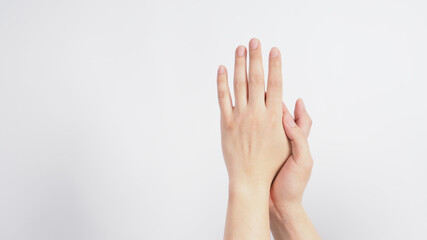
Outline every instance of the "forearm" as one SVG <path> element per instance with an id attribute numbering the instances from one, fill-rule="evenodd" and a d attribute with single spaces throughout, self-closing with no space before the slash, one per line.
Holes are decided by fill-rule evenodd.
<path id="1" fill-rule="evenodd" d="M 270 212 L 270 220 L 271 230 L 273 234 L 275 240 L 316 240 L 321 239 L 307 215 L 301 204 L 297 204 L 290 207 L 284 211 L 280 211 L 276 209 Z"/>
<path id="2" fill-rule="evenodd" d="M 269 218 L 269 186 L 260 185 L 236 184 L 230 184 L 229 189 L 229 197 L 225 230 L 224 239 L 226 240 L 243 239 L 247 240 L 254 239 L 259 240 L 270 239 Z"/>

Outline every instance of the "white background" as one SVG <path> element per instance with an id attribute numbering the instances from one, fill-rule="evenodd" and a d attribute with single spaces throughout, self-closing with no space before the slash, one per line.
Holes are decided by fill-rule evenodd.
<path id="1" fill-rule="evenodd" d="M 310 142 L 315 165 L 310 183 L 306 191 L 304 205 L 323 239 L 427 239 L 427 126 L 427 69 L 427 4 L 424 0 L 300 1 L 66 1 L 12 1 L 0 0 L 0 239 L 222 239 L 227 201 L 227 175 L 220 148 L 219 116 L 216 95 L 216 71 L 219 64 L 224 64 L 232 74 L 234 49 L 254 37 L 261 39 L 264 56 L 273 45 L 279 47 L 284 57 L 285 101 L 292 110 L 297 97 L 303 97 L 314 122 Z"/>

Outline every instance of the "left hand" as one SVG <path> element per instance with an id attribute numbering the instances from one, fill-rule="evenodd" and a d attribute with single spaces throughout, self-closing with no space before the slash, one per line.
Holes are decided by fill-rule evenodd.
<path id="1" fill-rule="evenodd" d="M 269 60 L 269 68 L 267 84 L 267 92 L 265 92 L 264 76 L 261 52 L 261 45 L 258 39 L 251 39 L 249 46 L 249 70 L 246 74 L 246 49 L 240 45 L 236 50 L 234 76 L 234 92 L 236 102 L 233 108 L 227 81 L 227 72 L 224 66 L 220 66 L 218 73 L 218 95 L 221 114 L 221 135 L 222 149 L 230 180 L 231 187 L 250 186 L 261 185 L 269 189 L 273 179 L 290 154 L 290 145 L 282 124 L 282 80 L 280 51 L 276 48 L 271 49 Z"/>

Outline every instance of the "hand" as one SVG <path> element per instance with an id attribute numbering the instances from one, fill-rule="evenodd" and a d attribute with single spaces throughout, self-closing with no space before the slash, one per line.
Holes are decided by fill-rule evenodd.
<path id="1" fill-rule="evenodd" d="M 291 141 L 292 153 L 283 166 L 273 182 L 270 194 L 270 224 L 273 235 L 276 240 L 293 239 L 320 239 L 320 237 L 306 214 L 302 206 L 302 201 L 303 193 L 311 174 L 313 163 L 307 140 L 312 123 L 311 119 L 307 112 L 302 99 L 299 99 L 296 103 L 294 114 L 295 120 L 289 112 L 283 103 L 283 124 L 287 135 Z"/>
<path id="2" fill-rule="evenodd" d="M 302 203 L 303 193 L 311 174 L 313 162 L 308 145 L 307 139 L 312 125 L 312 121 L 306 109 L 302 99 L 298 99 L 295 105 L 295 121 L 283 103 L 283 123 L 287 136 L 291 139 L 292 147 L 292 153 L 280 170 L 272 185 L 270 207 L 273 210 L 283 211 L 289 206 Z"/>
<path id="3" fill-rule="evenodd" d="M 282 81 L 280 52 L 276 47 L 271 50 L 269 58 L 269 70 L 267 84 L 267 92 L 265 93 L 264 73 L 262 63 L 260 40 L 252 39 L 249 45 L 249 73 L 246 72 L 246 60 L 247 52 L 245 46 L 240 46 L 236 49 L 235 58 L 234 84 L 235 106 L 233 107 L 227 79 L 227 72 L 224 66 L 219 66 L 217 79 L 218 89 L 218 97 L 221 115 L 221 138 L 223 154 L 229 177 L 229 198 L 225 234 L 224 239 L 269 239 L 270 235 L 269 226 L 269 215 L 268 206 L 271 183 L 281 167 L 290 154 L 290 145 L 283 128 L 282 121 Z"/>
<path id="4" fill-rule="evenodd" d="M 269 60 L 269 71 L 267 85 L 267 91 L 265 95 L 264 78 L 260 42 L 256 39 L 251 39 L 250 44 L 249 76 L 247 80 L 246 65 L 246 49 L 243 45 L 236 48 L 234 82 L 235 105 L 233 108 L 228 85 L 226 67 L 220 66 L 218 72 L 218 95 L 221 113 L 221 131 L 223 156 L 226 164 L 231 184 L 260 184 L 269 187 L 274 177 L 290 153 L 290 146 L 282 126 L 282 80 L 280 51 L 276 48 L 271 49 Z"/>

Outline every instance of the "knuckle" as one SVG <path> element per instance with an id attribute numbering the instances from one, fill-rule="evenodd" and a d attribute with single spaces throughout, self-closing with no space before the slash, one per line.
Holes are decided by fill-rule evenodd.
<path id="1" fill-rule="evenodd" d="M 254 86 L 264 86 L 264 80 L 261 78 L 254 78 L 256 77 L 250 79 L 250 84 Z"/>
<path id="2" fill-rule="evenodd" d="M 258 124 L 259 124 L 260 118 L 259 110 L 256 108 L 252 108 L 251 110 L 247 112 L 244 116 L 240 116 L 240 121 L 243 122 L 248 125 L 252 127 Z"/>
<path id="3" fill-rule="evenodd" d="M 271 59 L 269 63 L 270 67 L 274 67 L 277 68 L 281 66 L 281 60 L 276 58 L 272 58 L 274 59 Z"/>
<path id="4" fill-rule="evenodd" d="M 225 78 L 222 76 L 218 76 L 217 79 L 217 84 L 218 86 L 223 84 L 225 82 Z"/>
<path id="5" fill-rule="evenodd" d="M 243 111 L 238 111 L 235 117 L 235 120 L 233 121 L 237 122 L 235 123 L 241 126 L 247 123 L 249 123 L 253 121 L 253 119 L 250 113 L 245 110 Z"/>
<path id="6" fill-rule="evenodd" d="M 246 88 L 246 81 L 235 81 L 234 84 L 234 88 L 237 89 L 241 90 Z"/>
<path id="7" fill-rule="evenodd" d="M 227 97 L 228 96 L 228 92 L 227 91 L 223 89 L 219 89 L 218 92 L 218 99 L 223 99 Z"/>
<path id="8" fill-rule="evenodd" d="M 259 116 L 258 111 L 257 109 L 253 109 L 253 110 L 249 112 L 247 118 L 248 122 L 252 124 L 252 125 L 256 123 L 258 120 Z"/>
<path id="9" fill-rule="evenodd" d="M 269 85 L 274 88 L 281 88 L 282 86 L 282 79 L 277 77 L 278 78 L 274 77 L 276 78 L 271 78 L 269 82 Z"/>
<path id="10" fill-rule="evenodd" d="M 261 55 L 259 51 L 255 50 L 254 52 L 254 50 L 250 50 L 249 53 L 250 58 L 254 60 L 255 59 L 259 59 Z"/>
<path id="11" fill-rule="evenodd" d="M 307 121 L 310 127 L 312 126 L 313 122 L 310 116 L 308 116 Z"/>
<path id="12" fill-rule="evenodd" d="M 255 84 L 262 84 L 260 83 L 264 84 L 264 77 L 262 72 L 254 72 L 250 74 L 250 78 L 249 79 L 250 83 Z"/>
<path id="13" fill-rule="evenodd" d="M 221 124 L 222 122 L 222 126 L 225 130 L 229 131 L 235 128 L 235 124 L 229 117 L 225 116 L 223 116 L 222 119 Z"/>
<path id="14" fill-rule="evenodd" d="M 311 170 L 313 167 L 313 163 L 314 165 L 313 159 L 310 157 L 309 156 L 307 160 L 306 158 L 305 165 L 306 168 Z"/>
<path id="15" fill-rule="evenodd" d="M 311 154 L 304 154 L 297 159 L 299 159 L 298 163 L 299 162 L 302 169 L 308 172 L 311 172 L 311 170 L 313 167 L 313 160 L 310 155 Z"/>
<path id="16" fill-rule="evenodd" d="M 269 120 L 270 124 L 280 123 L 281 126 L 282 115 L 282 112 L 281 111 L 271 110 L 269 116 Z"/>

